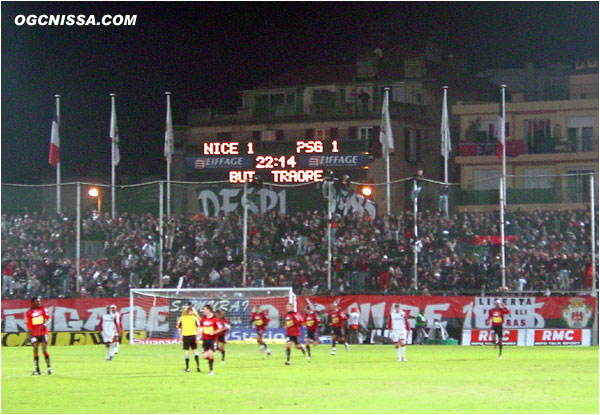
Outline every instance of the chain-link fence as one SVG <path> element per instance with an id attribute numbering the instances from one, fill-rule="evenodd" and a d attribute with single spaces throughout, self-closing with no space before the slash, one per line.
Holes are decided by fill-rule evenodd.
<path id="1" fill-rule="evenodd" d="M 244 186 L 225 183 L 154 182 L 114 188 L 105 184 L 73 183 L 60 185 L 61 214 L 57 214 L 57 186 L 2 185 L 2 293 L 5 298 L 76 296 L 126 296 L 130 287 L 162 287 L 293 286 L 296 294 L 321 293 L 477 294 L 499 292 L 525 293 L 590 292 L 594 286 L 593 242 L 597 226 L 597 191 L 594 195 L 593 175 L 583 173 L 559 176 L 508 176 L 503 227 L 505 244 L 502 248 L 499 177 L 491 175 L 465 185 L 440 183 L 423 177 L 409 177 L 390 184 L 391 214 L 387 215 L 387 185 L 355 183 L 346 178 L 333 178 L 331 187 L 324 183 L 296 185 L 247 185 L 248 203 L 244 203 Z M 361 195 L 365 185 L 371 188 L 371 195 Z"/>

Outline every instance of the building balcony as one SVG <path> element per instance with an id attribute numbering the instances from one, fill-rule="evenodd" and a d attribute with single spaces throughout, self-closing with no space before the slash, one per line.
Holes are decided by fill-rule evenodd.
<path id="1" fill-rule="evenodd" d="M 551 137 L 532 140 L 508 140 L 506 143 L 506 153 L 508 157 L 516 157 L 523 154 L 545 154 L 568 153 L 598 152 L 598 137 Z M 498 145 L 497 141 L 483 143 L 473 142 L 463 142 L 458 144 L 458 156 L 483 156 L 496 155 L 498 150 Z"/>

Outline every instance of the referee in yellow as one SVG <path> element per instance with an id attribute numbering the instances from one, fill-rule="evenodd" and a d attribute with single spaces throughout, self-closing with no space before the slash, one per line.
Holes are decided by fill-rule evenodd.
<path id="1" fill-rule="evenodd" d="M 177 324 L 178 335 L 183 338 L 183 347 L 185 355 L 185 361 L 186 367 L 185 372 L 190 372 L 189 365 L 189 348 L 193 349 L 198 372 L 200 372 L 199 357 L 197 349 L 197 339 L 200 334 L 200 322 L 196 315 L 194 308 L 190 306 L 188 306 L 184 315 L 182 315 Z"/>

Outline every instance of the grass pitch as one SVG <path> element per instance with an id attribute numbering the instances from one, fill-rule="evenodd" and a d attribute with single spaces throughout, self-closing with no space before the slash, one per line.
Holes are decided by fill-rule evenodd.
<path id="1" fill-rule="evenodd" d="M 216 355 L 214 376 L 208 377 L 207 361 L 201 360 L 201 372 L 184 373 L 183 352 L 180 345 L 123 345 L 114 360 L 106 363 L 104 346 L 67 346 L 49 348 L 54 373 L 48 376 L 41 358 L 42 376 L 33 376 L 32 350 L 28 347 L 2 347 L 2 413 L 327 413 L 599 413 L 599 364 L 598 347 L 505 347 L 503 360 L 498 360 L 497 351 L 490 347 L 432 346 L 407 346 L 407 362 L 397 362 L 393 346 L 351 346 L 349 353 L 341 346 L 333 357 L 327 344 L 313 348 L 313 359 L 309 362 L 296 350 L 292 350 L 292 366 L 286 366 L 284 345 L 272 345 L 273 356 L 267 358 L 260 354 L 256 345 L 228 345 L 226 365 L 220 365 L 220 355 Z M 194 371 L 195 365 L 192 357 L 189 364 Z"/>

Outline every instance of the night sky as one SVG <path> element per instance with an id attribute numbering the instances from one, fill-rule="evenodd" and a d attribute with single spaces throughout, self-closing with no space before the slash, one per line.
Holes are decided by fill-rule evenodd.
<path id="1" fill-rule="evenodd" d="M 436 40 L 444 51 L 466 59 L 472 70 L 503 67 L 520 67 L 527 61 L 538 63 L 570 63 L 578 58 L 598 58 L 598 2 L 537 2 L 533 3 L 499 2 L 418 3 L 396 2 L 219 3 L 74 2 L 54 3 L 2 2 L 1 48 L 2 58 L 2 183 L 34 183 L 55 177 L 55 171 L 47 162 L 55 93 L 61 95 L 61 154 L 63 178 L 76 175 L 110 177 L 110 144 L 109 140 L 110 92 L 116 93 L 122 160 L 116 175 L 165 176 L 166 164 L 162 155 L 165 117 L 165 91 L 171 91 L 174 124 L 185 124 L 187 110 L 191 108 L 235 109 L 240 103 L 238 91 L 251 88 L 286 71 L 313 64 L 350 63 L 364 47 L 386 46 L 428 38 Z M 15 17 L 20 14 L 93 14 L 99 18 L 106 14 L 137 14 L 136 26 L 16 26 Z"/>

